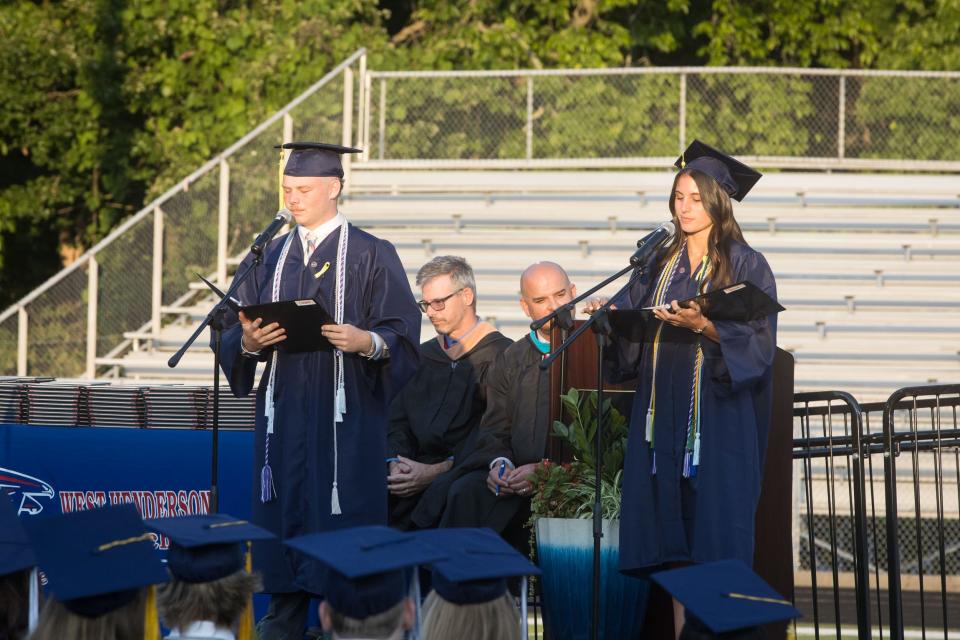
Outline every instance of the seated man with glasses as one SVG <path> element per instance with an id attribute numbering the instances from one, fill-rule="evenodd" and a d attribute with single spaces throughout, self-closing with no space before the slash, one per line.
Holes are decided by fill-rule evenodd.
<path id="1" fill-rule="evenodd" d="M 436 330 L 438 336 L 421 344 L 421 358 L 419 368 L 392 403 L 388 431 L 388 477 L 390 525 L 406 530 L 435 526 L 442 512 L 452 475 L 450 471 L 474 448 L 477 426 L 486 406 L 485 380 L 490 364 L 513 342 L 478 317 L 476 310 L 476 288 L 473 270 L 463 258 L 452 256 L 439 256 L 424 265 L 417 274 L 416 283 L 422 295 L 418 304 Z"/>

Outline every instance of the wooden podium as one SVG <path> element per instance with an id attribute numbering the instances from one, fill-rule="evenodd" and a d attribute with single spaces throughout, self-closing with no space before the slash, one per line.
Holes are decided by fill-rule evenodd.
<path id="1" fill-rule="evenodd" d="M 794 593 L 791 519 L 792 515 L 792 463 L 794 360 L 790 354 L 778 348 L 775 356 L 772 413 L 760 498 L 756 516 L 754 570 L 780 594 L 792 601 Z M 597 348 L 595 334 L 589 331 L 581 335 L 550 369 L 551 421 L 563 418 L 559 396 L 572 386 L 590 392 L 597 387 Z M 654 587 L 650 592 L 643 638 L 654 640 L 672 640 L 674 636 L 671 598 L 662 590 Z M 603 390 L 628 420 L 636 381 L 628 381 L 618 384 L 605 383 Z M 549 447 L 550 458 L 561 462 L 569 460 L 570 455 L 559 439 L 551 435 Z M 785 638 L 786 622 L 764 627 L 769 638 Z M 561 343 L 559 331 L 555 330 L 552 336 L 552 350 Z"/>

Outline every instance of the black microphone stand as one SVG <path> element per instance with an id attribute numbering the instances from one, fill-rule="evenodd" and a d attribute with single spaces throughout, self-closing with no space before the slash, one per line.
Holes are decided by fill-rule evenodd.
<path id="1" fill-rule="evenodd" d="M 168 367 L 176 368 L 183 356 L 207 326 L 210 327 L 214 350 L 212 437 L 210 506 L 210 512 L 215 514 L 218 510 L 218 471 L 220 363 L 220 352 L 224 317 L 228 309 L 231 297 L 248 277 L 252 271 L 262 263 L 264 247 L 255 245 L 250 248 L 255 258 L 243 271 L 236 275 L 226 293 L 213 307 L 195 331 L 174 355 L 169 358 Z"/>
<path id="2" fill-rule="evenodd" d="M 579 336 L 589 328 L 593 329 L 597 343 L 597 425 L 594 438 L 595 456 L 594 503 L 592 512 L 593 526 L 593 556 L 592 579 L 593 586 L 592 601 L 592 628 L 591 637 L 595 640 L 599 640 L 600 616 L 600 571 L 602 528 L 601 489 L 602 451 L 602 436 L 604 420 L 604 377 L 603 372 L 604 352 L 612 332 L 607 312 L 612 302 L 625 292 L 644 271 L 645 266 L 631 264 L 543 318 L 531 323 L 531 328 L 535 331 L 555 317 L 570 317 L 569 312 L 580 302 L 630 271 L 634 272 L 626 284 L 612 297 L 598 309 L 551 353 L 542 360 L 539 366 L 543 370 L 548 369 L 569 347 Z"/>

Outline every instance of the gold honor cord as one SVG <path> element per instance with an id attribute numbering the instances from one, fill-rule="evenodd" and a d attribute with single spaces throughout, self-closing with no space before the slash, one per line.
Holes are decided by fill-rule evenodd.
<path id="1" fill-rule="evenodd" d="M 750 595 L 738 593 L 728 593 L 724 596 L 731 598 L 759 602 L 789 606 L 793 607 L 793 603 L 784 599 Z"/>
<path id="2" fill-rule="evenodd" d="M 235 521 L 230 521 L 218 523 L 212 523 L 204 527 L 208 529 L 213 529 L 232 526 L 243 525 L 249 524 L 247 520 L 237 520 Z"/>
<path id="3" fill-rule="evenodd" d="M 150 533 L 144 533 L 142 535 L 105 543 L 97 547 L 96 551 L 99 553 L 118 547 L 140 542 L 147 541 L 154 542 L 154 534 Z"/>

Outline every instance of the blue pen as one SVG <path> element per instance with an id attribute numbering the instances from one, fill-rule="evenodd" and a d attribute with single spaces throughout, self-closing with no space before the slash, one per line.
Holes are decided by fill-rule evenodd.
<path id="1" fill-rule="evenodd" d="M 502 460 L 500 466 L 498 477 L 501 480 L 503 476 L 505 471 L 505 466 L 506 462 Z M 500 495 L 500 485 L 497 485 L 495 495 L 498 496 Z"/>

